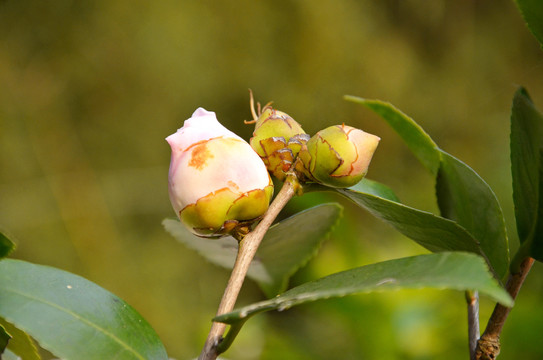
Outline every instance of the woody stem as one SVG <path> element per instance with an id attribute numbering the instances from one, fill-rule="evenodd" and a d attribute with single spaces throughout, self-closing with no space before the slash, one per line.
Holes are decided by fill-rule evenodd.
<path id="1" fill-rule="evenodd" d="M 288 176 L 284 184 L 260 222 L 254 230 L 245 236 L 245 238 L 240 242 L 237 257 L 229 280 L 218 308 L 216 315 L 218 316 L 232 311 L 242 286 L 243 282 L 253 258 L 265 234 L 279 213 L 293 196 L 295 195 L 300 185 L 296 176 L 292 174 Z M 198 359 L 201 360 L 215 360 L 219 354 L 216 348 L 222 340 L 226 328 L 226 324 L 217 322 L 213 322 L 202 351 Z"/>
<path id="2" fill-rule="evenodd" d="M 475 357 L 478 360 L 487 360 L 496 359 L 500 351 L 500 335 L 511 308 L 498 304 L 497 304 L 488 322 L 486 329 L 480 339 L 478 340 Z M 530 257 L 525 257 L 520 263 L 519 268 L 509 276 L 506 286 L 506 290 L 511 296 L 515 300 L 521 287 L 535 260 Z"/>

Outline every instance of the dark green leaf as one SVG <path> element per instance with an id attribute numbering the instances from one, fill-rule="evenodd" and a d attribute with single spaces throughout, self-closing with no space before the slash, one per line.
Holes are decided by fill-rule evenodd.
<path id="1" fill-rule="evenodd" d="M 11 337 L 4 327 L 1 324 L 0 327 L 0 358 L 2 357 L 1 354 L 3 354 L 7 346 L 9 341 L 10 341 Z"/>
<path id="2" fill-rule="evenodd" d="M 39 342 L 41 346 L 63 359 L 69 360 L 136 359 L 167 359 L 166 351 L 152 328 L 135 310 L 119 298 L 84 278 L 53 268 L 10 259 L 5 259 L 0 262 L 0 315 L 20 329 L 26 332 Z"/>
<path id="3" fill-rule="evenodd" d="M 543 46 L 543 2 L 540 0 L 516 0 L 517 4 L 522 15 L 528 27 L 540 43 L 540 46 Z"/>
<path id="4" fill-rule="evenodd" d="M 265 236 L 259 248 L 251 266 L 255 266 L 254 276 L 261 278 L 257 281 L 269 298 L 285 290 L 288 284 L 288 280 L 296 271 L 307 263 L 316 253 L 321 244 L 341 218 L 343 207 L 335 202 L 328 204 L 322 204 L 296 214 L 271 227 Z"/>
<path id="5" fill-rule="evenodd" d="M 360 293 L 390 290 L 428 288 L 466 290 L 477 290 L 481 293 L 506 306 L 512 306 L 513 301 L 506 291 L 502 288 L 489 272 L 485 262 L 481 257 L 468 253 L 449 252 L 445 253 L 422 255 L 383 262 L 369 265 L 334 274 L 293 288 L 275 298 L 249 305 L 218 317 L 213 320 L 231 324 L 244 320 L 248 317 L 260 312 L 274 310 L 283 310 L 308 302 Z"/>
<path id="6" fill-rule="evenodd" d="M 15 245 L 1 230 L 0 232 L 0 259 L 1 259 L 7 256 L 14 250 L 15 246 Z"/>
<path id="7" fill-rule="evenodd" d="M 40 360 L 40 355 L 39 357 L 38 351 L 33 341 L 28 334 L 9 323 L 4 320 L 6 319 L 0 318 L 0 325 L 2 325 L 12 337 L 9 343 L 8 348 L 12 353 L 16 355 L 25 360 Z"/>
<path id="8" fill-rule="evenodd" d="M 348 97 L 348 99 L 369 107 L 383 118 L 402 138 L 417 157 L 437 178 L 436 182 L 438 201 L 442 216 L 457 222 L 481 244 L 481 248 L 497 276 L 501 277 L 505 272 L 509 263 L 508 244 L 503 216 L 502 212 L 496 197 L 490 188 L 471 168 L 440 149 L 416 122 L 391 105 L 377 100 L 369 100 L 352 97 Z M 468 250 L 458 248 L 457 250 Z"/>
<path id="9" fill-rule="evenodd" d="M 332 203 L 319 205 L 296 214 L 272 226 L 266 234 L 250 266 L 247 276 L 257 282 L 267 296 L 272 297 L 284 290 L 290 277 L 302 266 L 314 256 L 318 248 L 341 216 L 342 208 L 339 204 Z M 231 237 L 226 237 L 215 240 L 198 238 L 190 233 L 178 220 L 166 219 L 162 222 L 166 230 L 178 240 L 190 248 L 195 250 L 210 262 L 229 269 L 233 267 L 237 253 L 237 241 Z"/>
<path id="10" fill-rule="evenodd" d="M 337 191 L 374 215 L 392 226 L 406 236 L 410 238 L 429 250 L 434 252 L 441 251 L 466 251 L 481 254 L 481 250 L 476 240 L 463 228 L 453 221 L 392 201 L 371 194 L 358 192 L 351 190 L 337 189 Z"/>
<path id="11" fill-rule="evenodd" d="M 440 155 L 437 146 L 427 133 L 412 119 L 389 103 L 378 100 L 370 100 L 352 96 L 345 96 L 345 99 L 366 106 L 379 115 L 400 135 L 410 149 L 424 166 L 428 168 L 432 174 L 436 175 L 439 167 L 440 159 Z"/>
<path id="12" fill-rule="evenodd" d="M 515 213 L 519 238 L 527 249 L 529 254 L 538 260 L 543 262 L 543 158 L 542 154 L 543 148 L 543 116 L 535 107 L 525 89 L 521 88 L 516 92 L 513 102 L 511 120 L 511 153 L 513 188 L 513 197 L 515 205 Z"/>
<path id="13" fill-rule="evenodd" d="M 442 215 L 447 218 L 455 221 L 464 228 L 475 238 L 480 242 L 480 246 L 498 277 L 502 278 L 507 271 L 509 263 L 509 257 L 508 242 L 502 210 L 494 193 L 485 181 L 474 171 L 464 163 L 443 151 L 442 159 L 436 183 L 436 190 L 439 207 Z"/>

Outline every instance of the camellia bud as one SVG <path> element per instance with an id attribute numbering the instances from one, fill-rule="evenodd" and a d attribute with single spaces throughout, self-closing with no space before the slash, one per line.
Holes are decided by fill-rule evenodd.
<path id="1" fill-rule="evenodd" d="M 175 133 L 166 138 L 172 149 L 172 153 L 169 174 L 169 195 L 173 207 L 182 222 L 196 235 L 208 237 L 216 237 L 239 230 L 241 225 L 263 215 L 267 209 L 273 193 L 273 186 L 265 165 L 248 143 L 219 123 L 214 112 L 209 112 L 202 108 L 198 108 L 189 119 L 184 122 L 184 126 Z"/>
<path id="2" fill-rule="evenodd" d="M 298 123 L 286 113 L 273 109 L 269 104 L 264 107 L 261 113 L 259 104 L 259 114 L 255 113 L 253 97 L 251 92 L 251 109 L 254 120 L 245 123 L 255 123 L 255 129 L 250 140 L 251 147 L 255 150 L 262 159 L 269 171 L 277 178 L 282 181 L 285 179 L 287 170 L 288 172 L 302 146 L 310 138 Z"/>
<path id="3" fill-rule="evenodd" d="M 302 173 L 310 180 L 332 187 L 343 188 L 352 186 L 359 182 L 366 174 L 372 157 L 378 145 L 380 138 L 376 136 L 355 128 L 343 125 L 335 125 L 320 131 L 305 144 L 299 154 L 300 161 L 297 167 L 297 171 Z"/>

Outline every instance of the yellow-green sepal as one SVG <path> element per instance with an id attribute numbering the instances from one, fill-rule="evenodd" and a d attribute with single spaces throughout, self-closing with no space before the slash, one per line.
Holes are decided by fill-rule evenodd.
<path id="1" fill-rule="evenodd" d="M 241 194 L 236 193 L 228 188 L 224 188 L 208 195 L 200 199 L 195 203 L 187 206 L 180 211 L 180 220 L 184 224 L 195 234 L 202 237 L 219 237 L 235 230 L 239 223 L 249 222 L 260 217 L 267 209 L 273 194 L 273 184 L 270 178 L 270 184 L 263 189 L 257 189 Z"/>
<path id="2" fill-rule="evenodd" d="M 306 139 L 304 130 L 294 119 L 287 114 L 266 106 L 256 121 L 255 129 L 250 140 L 250 145 L 260 156 L 271 174 L 283 182 L 287 172 L 292 165 L 301 147 L 302 140 Z"/>
<path id="3" fill-rule="evenodd" d="M 296 169 L 306 175 L 309 180 L 313 180 L 327 186 L 341 188 L 349 187 L 359 182 L 365 175 L 365 173 L 352 173 L 352 165 L 356 160 L 358 156 L 357 149 L 348 137 L 342 126 L 332 126 L 319 132 L 310 139 L 299 153 L 299 157 L 304 167 L 298 166 Z"/>
<path id="4" fill-rule="evenodd" d="M 194 234 L 201 236 L 209 236 L 217 235 L 216 233 L 223 225 L 227 219 L 226 214 L 239 195 L 233 192 L 228 188 L 224 188 L 199 199 L 196 203 L 188 205 L 180 211 L 180 219 Z"/>
<path id="5" fill-rule="evenodd" d="M 271 198 L 273 194 L 273 183 L 263 189 L 256 189 L 243 194 L 237 198 L 228 210 L 226 214 L 226 220 L 249 220 L 257 218 L 266 212 Z"/>

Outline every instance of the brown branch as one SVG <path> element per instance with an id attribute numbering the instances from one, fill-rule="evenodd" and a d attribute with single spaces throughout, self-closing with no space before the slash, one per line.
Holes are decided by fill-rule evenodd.
<path id="1" fill-rule="evenodd" d="M 511 309 L 500 304 L 497 304 L 490 318 L 485 331 L 478 342 L 476 352 L 476 360 L 494 360 L 500 352 L 500 335 L 508 315 Z M 515 300 L 522 285 L 534 262 L 534 258 L 528 257 L 521 262 L 519 271 L 516 273 L 509 276 L 506 286 L 506 290 Z"/>
<path id="2" fill-rule="evenodd" d="M 242 286 L 243 282 L 253 258 L 265 234 L 279 213 L 298 190 L 299 184 L 295 175 L 289 175 L 283 185 L 281 189 L 260 222 L 254 230 L 245 236 L 245 237 L 240 243 L 236 260 L 229 280 L 216 314 L 218 316 L 232 311 Z M 199 360 L 214 360 L 218 357 L 217 346 L 222 340 L 226 328 L 226 324 L 217 322 L 213 322 L 204 347 L 200 355 Z"/>

